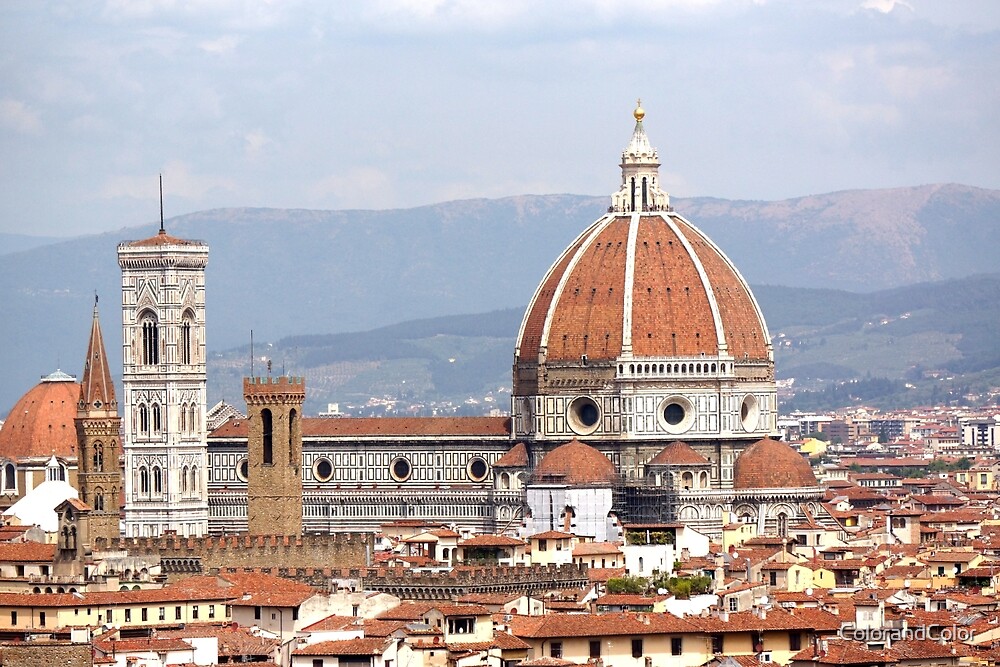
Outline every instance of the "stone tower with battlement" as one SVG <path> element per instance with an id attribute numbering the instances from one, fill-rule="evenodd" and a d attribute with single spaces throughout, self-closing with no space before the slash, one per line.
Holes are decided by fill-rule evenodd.
<path id="1" fill-rule="evenodd" d="M 117 538 L 120 533 L 122 478 L 120 463 L 120 443 L 121 421 L 100 325 L 97 304 L 95 299 L 91 333 L 83 373 L 75 423 L 78 440 L 78 483 L 80 498 L 89 508 L 89 533 L 91 537 Z"/>
<path id="2" fill-rule="evenodd" d="M 247 406 L 248 444 L 247 494 L 248 530 L 252 536 L 279 532 L 289 536 L 302 533 L 302 407 L 305 397 L 304 377 L 244 378 L 244 396 Z"/>

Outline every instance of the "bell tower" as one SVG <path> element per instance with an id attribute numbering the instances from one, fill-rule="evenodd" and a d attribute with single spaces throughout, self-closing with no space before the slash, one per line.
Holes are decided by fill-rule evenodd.
<path id="1" fill-rule="evenodd" d="M 120 466 L 120 443 L 121 421 L 101 330 L 96 297 L 95 298 L 92 326 L 83 373 L 75 425 L 78 439 L 78 482 L 80 499 L 89 506 L 90 538 L 103 537 L 110 541 L 120 536 L 120 503 L 122 488 L 122 478 Z"/>
<path id="2" fill-rule="evenodd" d="M 158 234 L 150 239 L 120 243 L 117 254 L 122 272 L 123 374 L 125 442 L 125 536 L 159 536 L 170 530 L 181 536 L 202 536 L 208 533 L 206 403 L 205 269 L 208 261 L 208 246 L 202 242 L 185 240 L 166 234 L 162 225 Z"/>
<path id="3" fill-rule="evenodd" d="M 304 377 L 260 377 L 244 378 L 244 396 L 247 404 L 248 440 L 248 472 L 247 477 L 248 511 L 248 530 L 251 535 L 276 534 L 297 535 L 302 533 L 302 442 L 301 417 L 305 394 Z"/>

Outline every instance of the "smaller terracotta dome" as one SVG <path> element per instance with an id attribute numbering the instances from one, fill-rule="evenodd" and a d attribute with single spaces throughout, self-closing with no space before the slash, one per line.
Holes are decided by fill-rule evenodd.
<path id="1" fill-rule="evenodd" d="M 709 461 L 703 456 L 690 447 L 689 445 L 681 441 L 675 441 L 670 443 L 646 464 L 651 466 L 660 465 L 709 465 Z"/>
<path id="2" fill-rule="evenodd" d="M 614 465 L 604 454 L 592 447 L 575 439 L 554 449 L 544 456 L 534 471 L 534 480 L 566 484 L 572 486 L 582 486 L 605 485 L 616 482 L 619 478 Z"/>
<path id="3" fill-rule="evenodd" d="M 764 438 L 747 447 L 740 455 L 735 463 L 733 485 L 735 489 L 762 489 L 816 487 L 818 482 L 807 460 L 786 443 L 769 438 Z"/>
<path id="4" fill-rule="evenodd" d="M 495 468 L 521 468 L 528 467 L 529 463 L 529 456 L 525 444 L 519 442 L 492 465 Z"/>
<path id="5" fill-rule="evenodd" d="M 0 456 L 11 459 L 58 456 L 67 457 L 76 455 L 77 434 L 74 421 L 77 414 L 77 404 L 80 397 L 81 385 L 71 376 L 58 371 L 46 377 L 25 394 L 13 407 L 0 431 Z"/>

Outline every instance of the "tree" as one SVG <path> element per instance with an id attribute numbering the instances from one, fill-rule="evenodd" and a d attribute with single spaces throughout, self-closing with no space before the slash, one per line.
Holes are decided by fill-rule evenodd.
<path id="1" fill-rule="evenodd" d="M 643 577 L 631 575 L 626 575 L 622 577 L 613 577 L 608 579 L 606 589 L 609 594 L 643 594 L 649 589 L 649 581 Z"/>

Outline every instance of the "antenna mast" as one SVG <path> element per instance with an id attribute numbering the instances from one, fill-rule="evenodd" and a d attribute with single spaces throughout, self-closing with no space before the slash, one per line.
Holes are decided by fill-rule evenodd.
<path id="1" fill-rule="evenodd" d="M 159 183 L 160 205 L 160 233 L 165 233 L 164 224 L 163 201 L 162 172 L 159 175 Z"/>

